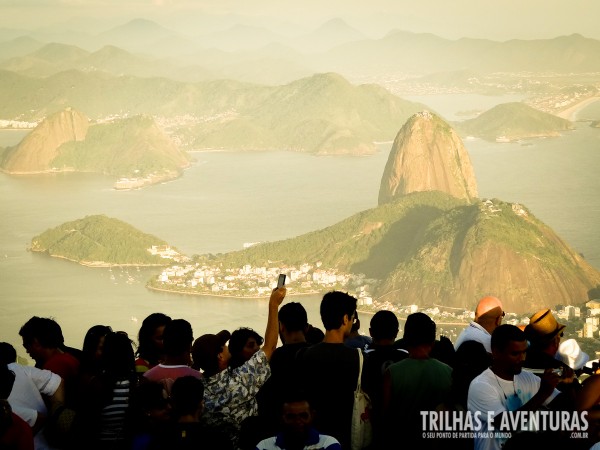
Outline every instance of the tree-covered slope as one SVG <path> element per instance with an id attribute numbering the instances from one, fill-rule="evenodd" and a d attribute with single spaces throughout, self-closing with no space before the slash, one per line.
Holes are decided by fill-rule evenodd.
<path id="1" fill-rule="evenodd" d="M 70 70 L 43 79 L 31 78 L 0 70 L 0 118 L 20 117 L 38 120 L 68 105 L 84 113 L 93 120 L 113 116 L 151 115 L 155 117 L 173 118 L 171 132 L 192 149 L 262 150 L 285 149 L 322 154 L 363 154 L 375 151 L 374 141 L 392 140 L 397 131 L 410 116 L 425 107 L 418 104 L 404 100 L 375 85 L 354 86 L 342 77 L 331 73 L 314 75 L 282 86 L 265 86 L 226 80 L 186 83 L 160 78 L 117 77 L 99 73 L 86 73 Z"/>
<path id="2" fill-rule="evenodd" d="M 51 256 L 64 258 L 87 265 L 105 265 L 109 264 L 122 265 L 166 265 L 166 260 L 157 255 L 153 255 L 147 250 L 154 246 L 167 245 L 164 241 L 154 236 L 144 233 L 130 225 L 119 220 L 102 215 L 94 215 L 66 223 L 46 231 L 32 239 L 31 246 L 31 251 L 47 253 Z"/>
<path id="3" fill-rule="evenodd" d="M 211 257 L 213 263 L 222 263 L 226 266 L 240 267 L 244 264 L 269 265 L 269 261 L 280 261 L 293 265 L 322 263 L 322 267 L 330 267 L 352 273 L 361 273 L 378 280 L 374 298 L 398 304 L 443 305 L 472 309 L 480 297 L 491 293 L 501 298 L 509 311 L 526 312 L 560 303 L 571 304 L 586 300 L 588 291 L 600 283 L 600 273 L 589 265 L 548 227 L 536 218 L 522 205 L 506 203 L 496 199 L 472 204 L 439 192 L 423 192 L 406 195 L 395 201 L 355 215 L 328 228 L 283 241 L 261 244 L 245 250 Z"/>
<path id="4" fill-rule="evenodd" d="M 551 136 L 558 136 L 562 132 L 573 129 L 573 124 L 569 121 L 535 109 L 523 103 L 515 102 L 497 105 L 476 118 L 456 124 L 457 129 L 464 135 L 470 135 L 492 140 L 499 138 L 505 138 L 509 140 Z"/>
<path id="5" fill-rule="evenodd" d="M 188 155 L 177 147 L 173 141 L 157 126 L 153 118 L 146 116 L 139 116 L 98 124 L 90 125 L 87 117 L 80 112 L 69 109 L 54 114 L 42 122 L 16 146 L 4 152 L 0 161 L 0 167 L 8 173 L 35 173 L 53 171 L 66 171 L 95 172 L 120 177 L 140 178 L 150 176 L 165 179 L 175 178 L 190 164 Z"/>
<path id="6" fill-rule="evenodd" d="M 189 159 L 186 153 L 178 149 L 176 145 L 158 128 L 154 120 L 147 116 L 136 116 L 131 118 L 119 120 L 111 123 L 97 124 L 90 127 L 85 141 L 73 141 L 63 144 L 59 149 L 59 155 L 53 162 L 54 166 L 72 168 L 77 171 L 92 172 L 98 172 L 119 177 L 142 177 L 152 174 L 180 174 L 184 168 L 189 165 Z"/>
<path id="7" fill-rule="evenodd" d="M 327 73 L 302 79 L 284 86 L 272 88 L 262 94 L 262 101 L 246 102 L 229 120 L 205 122 L 194 128 L 192 132 L 197 147 L 234 149 L 281 148 L 320 154 L 357 154 L 370 153 L 376 150 L 372 141 L 393 139 L 396 131 L 414 113 L 420 109 L 420 105 L 395 97 L 383 88 L 373 85 L 354 86 L 338 74 Z"/>

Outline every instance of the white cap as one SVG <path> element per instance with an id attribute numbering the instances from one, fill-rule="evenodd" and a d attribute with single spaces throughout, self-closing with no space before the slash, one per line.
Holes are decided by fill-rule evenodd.
<path id="1" fill-rule="evenodd" d="M 555 358 L 561 361 L 573 369 L 578 370 L 582 368 L 589 360 L 589 355 L 582 351 L 575 339 L 568 339 L 561 343 L 557 352 Z"/>

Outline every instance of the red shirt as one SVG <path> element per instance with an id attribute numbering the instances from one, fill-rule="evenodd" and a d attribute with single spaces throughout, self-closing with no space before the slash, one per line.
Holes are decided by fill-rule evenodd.
<path id="1" fill-rule="evenodd" d="M 44 363 L 43 368 L 59 375 L 65 382 L 78 376 L 80 361 L 69 353 L 57 353 Z"/>
<path id="2" fill-rule="evenodd" d="M 33 435 L 32 430 L 28 424 L 15 414 L 11 412 L 12 419 L 12 423 L 8 429 L 0 436 L 0 448 L 8 450 L 34 450 Z"/>

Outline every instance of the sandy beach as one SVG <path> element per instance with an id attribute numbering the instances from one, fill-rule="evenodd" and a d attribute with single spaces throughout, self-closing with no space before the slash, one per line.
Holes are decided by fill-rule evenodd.
<path id="1" fill-rule="evenodd" d="M 598 101 L 600 101 L 600 95 L 595 95 L 597 96 L 589 97 L 571 106 L 557 114 L 557 116 L 571 121 L 575 121 L 576 119 L 577 113 L 589 105 Z"/>

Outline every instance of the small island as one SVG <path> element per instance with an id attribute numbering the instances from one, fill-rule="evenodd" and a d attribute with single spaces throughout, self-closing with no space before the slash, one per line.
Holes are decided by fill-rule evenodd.
<path id="1" fill-rule="evenodd" d="M 132 226 L 119 220 L 102 215 L 92 215 L 84 218 L 69 222 L 48 230 L 33 238 L 29 250 L 47 254 L 53 257 L 61 258 L 91 267 L 132 266 L 164 266 L 177 262 L 183 262 L 188 259 L 164 241 L 152 235 L 144 233 Z"/>
<path id="2" fill-rule="evenodd" d="M 574 125 L 568 120 L 536 109 L 523 103 L 513 102 L 498 105 L 474 118 L 454 125 L 461 135 L 478 137 L 491 141 L 503 143 L 526 139 L 545 137 L 556 137 L 567 131 L 574 129 Z"/>

